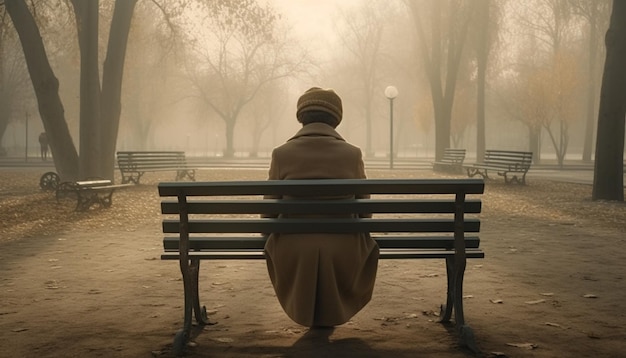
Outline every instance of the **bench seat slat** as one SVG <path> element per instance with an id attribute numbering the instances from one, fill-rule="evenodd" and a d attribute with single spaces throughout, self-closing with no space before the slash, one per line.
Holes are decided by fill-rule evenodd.
<path id="1" fill-rule="evenodd" d="M 439 259 L 454 256 L 454 250 L 427 250 L 421 249 L 417 250 L 405 249 L 380 249 L 380 259 Z M 262 250 L 230 250 L 228 251 L 213 251 L 189 252 L 189 258 L 192 259 L 231 260 L 266 259 Z M 466 258 L 484 258 L 484 252 L 479 249 L 466 249 Z M 178 260 L 179 256 L 177 252 L 166 252 L 160 255 L 162 260 Z"/>
<path id="2" fill-rule="evenodd" d="M 350 200 L 333 200 L 330 206 L 329 201 L 325 200 L 243 200 L 213 200 L 191 201 L 187 203 L 188 214 L 273 214 L 287 212 L 293 214 L 331 214 L 351 212 L 355 214 L 376 213 L 453 213 L 455 209 L 455 200 L 393 199 L 379 200 L 375 199 L 365 200 L 356 199 Z M 162 214 L 179 214 L 180 206 L 177 201 L 168 200 L 161 203 Z M 476 199 L 470 199 L 465 202 L 465 213 L 481 213 L 481 201 Z"/>
<path id="3" fill-rule="evenodd" d="M 455 224 L 453 219 L 411 219 L 407 218 L 397 219 L 325 219 L 238 219 L 190 220 L 188 224 L 189 233 L 262 233 L 266 232 L 287 233 L 340 233 L 373 232 L 454 232 Z M 175 220 L 163 220 L 163 233 L 180 233 L 180 223 Z M 470 218 L 465 220 L 464 226 L 465 232 L 480 232 L 480 223 L 479 219 Z"/>

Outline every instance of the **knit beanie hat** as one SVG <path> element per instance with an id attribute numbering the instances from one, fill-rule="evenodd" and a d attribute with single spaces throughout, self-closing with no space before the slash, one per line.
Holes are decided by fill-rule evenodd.
<path id="1" fill-rule="evenodd" d="M 302 122 L 301 117 L 301 113 L 308 111 L 320 111 L 325 112 L 333 116 L 337 123 L 337 125 L 341 122 L 343 110 L 342 109 L 342 102 L 340 97 L 331 89 L 324 89 L 317 87 L 313 87 L 308 90 L 298 99 L 297 106 L 297 111 L 296 115 L 299 122 Z"/>

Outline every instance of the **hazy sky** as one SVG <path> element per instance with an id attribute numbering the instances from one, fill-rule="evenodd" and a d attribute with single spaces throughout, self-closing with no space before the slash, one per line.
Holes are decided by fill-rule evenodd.
<path id="1" fill-rule="evenodd" d="M 333 22 L 337 14 L 339 8 L 345 8 L 354 6 L 359 0 L 268 0 L 280 12 L 286 17 L 286 21 L 293 28 L 294 34 L 306 41 L 311 41 L 311 46 L 307 46 L 310 48 L 322 47 L 328 43 L 329 37 L 334 36 L 335 30 L 333 26 Z"/>

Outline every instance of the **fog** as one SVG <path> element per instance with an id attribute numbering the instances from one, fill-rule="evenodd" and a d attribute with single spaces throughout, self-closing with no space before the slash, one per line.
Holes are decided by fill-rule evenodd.
<path id="1" fill-rule="evenodd" d="M 202 7 L 190 7 L 166 21 L 160 9 L 141 0 L 136 7 L 128 45 L 123 86 L 118 150 L 185 150 L 189 156 L 267 157 L 273 148 L 287 140 L 299 127 L 294 115 L 298 96 L 312 85 L 336 90 L 344 102 L 344 118 L 337 130 L 349 141 L 361 147 L 368 158 L 389 156 L 390 102 L 383 94 L 389 84 L 398 88 L 399 96 L 393 101 L 394 155 L 400 158 L 434 157 L 436 130 L 435 120 L 447 117 L 445 103 L 454 103 L 449 111 L 451 147 L 465 148 L 473 154 L 477 146 L 477 112 L 478 55 L 482 33 L 486 34 L 488 50 L 484 110 L 486 148 L 529 150 L 536 144 L 544 158 L 581 159 L 592 144 L 604 55 L 602 39 L 610 17 L 609 1 L 573 1 L 567 7 L 557 8 L 555 0 L 493 1 L 487 19 L 481 18 L 474 1 L 466 1 L 453 8 L 437 0 L 392 1 L 324 0 L 312 1 L 270 0 L 260 2 L 261 20 L 236 23 L 242 19 L 250 20 L 250 14 L 229 17 Z M 78 51 L 74 27 L 47 23 L 42 32 L 55 73 L 59 79 L 61 95 L 74 143 L 78 143 L 79 94 Z M 9 156 L 38 153 L 37 138 L 42 128 L 32 90 L 21 82 L 2 133 L 2 151 Z M 106 32 L 110 14 L 103 8 L 100 32 Z M 585 9 L 597 6 L 594 31 Z M 2 53 L 16 54 L 22 49 L 9 42 Z M 166 11 L 174 11 L 176 2 L 172 1 Z M 456 50 L 459 54 L 458 63 L 451 60 Z M 434 41 L 436 30 L 441 37 L 439 43 Z M 23 79 L 27 72 L 14 70 Z M 533 130 L 538 142 L 533 145 Z"/>

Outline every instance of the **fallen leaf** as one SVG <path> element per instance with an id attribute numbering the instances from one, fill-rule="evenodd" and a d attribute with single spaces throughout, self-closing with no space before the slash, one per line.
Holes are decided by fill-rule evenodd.
<path id="1" fill-rule="evenodd" d="M 552 296 L 555 294 L 553 293 L 540 293 L 540 295 L 545 296 Z"/>
<path id="2" fill-rule="evenodd" d="M 529 350 L 536 349 L 538 346 L 536 344 L 532 343 L 505 343 L 509 346 L 520 348 L 529 349 Z"/>
<path id="3" fill-rule="evenodd" d="M 587 298 L 596 298 L 598 297 L 594 294 L 586 294 L 582 297 Z"/>
<path id="4" fill-rule="evenodd" d="M 496 304 L 502 304 L 503 302 L 503 300 L 499 299 L 490 299 L 490 302 Z"/>
<path id="5" fill-rule="evenodd" d="M 532 305 L 546 302 L 546 300 L 544 299 L 537 299 L 539 300 L 527 301 L 524 303 Z"/>
<path id="6" fill-rule="evenodd" d="M 600 336 L 594 332 L 587 332 L 587 337 L 593 339 L 600 339 Z"/>
<path id="7" fill-rule="evenodd" d="M 503 352 L 490 352 L 491 356 L 491 357 L 498 358 L 507 358 L 507 355 Z"/>
<path id="8" fill-rule="evenodd" d="M 559 324 L 550 322 L 545 322 L 545 325 L 553 327 L 561 328 L 564 329 L 564 327 Z"/>

